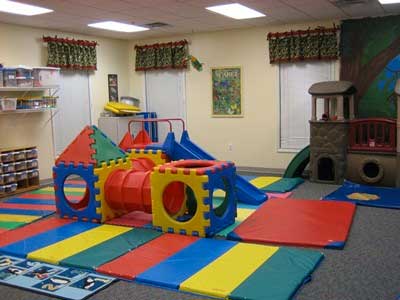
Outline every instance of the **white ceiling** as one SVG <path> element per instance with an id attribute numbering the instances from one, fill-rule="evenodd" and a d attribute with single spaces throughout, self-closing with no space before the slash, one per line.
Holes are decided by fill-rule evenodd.
<path id="1" fill-rule="evenodd" d="M 372 16 L 379 16 L 400 13 L 400 4 L 382 6 L 377 0 L 231 0 L 97 0 L 19 0 L 19 2 L 34 4 L 55 10 L 51 13 L 30 17 L 0 13 L 0 22 L 52 29 L 70 32 L 125 39 L 134 39 L 156 37 L 184 33 L 212 31 L 259 26 L 263 26 L 267 24 L 283 24 L 332 19 L 345 19 Z M 214 5 L 231 3 L 237 2 L 264 13 L 267 17 L 245 20 L 236 20 L 216 14 L 203 8 Z M 88 23 L 110 20 L 142 25 L 154 22 L 161 22 L 169 24 L 168 26 L 137 33 L 120 33 L 87 27 Z"/>

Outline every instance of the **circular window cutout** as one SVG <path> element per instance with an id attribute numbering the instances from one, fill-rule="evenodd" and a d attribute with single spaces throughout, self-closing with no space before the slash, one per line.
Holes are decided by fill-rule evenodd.
<path id="1" fill-rule="evenodd" d="M 214 214 L 218 217 L 220 217 L 224 216 L 224 215 L 227 210 L 229 206 L 230 195 L 229 190 L 229 183 L 227 179 L 225 178 L 220 178 L 217 183 L 216 187 L 217 188 L 213 190 L 212 197 L 213 210 Z"/>
<path id="2" fill-rule="evenodd" d="M 197 209 L 197 200 L 193 191 L 190 187 L 182 182 L 178 181 L 174 181 L 167 185 L 163 192 L 163 206 L 166 213 L 174 220 L 178 222 L 187 222 L 191 220 L 196 213 Z"/>
<path id="3" fill-rule="evenodd" d="M 361 178 L 367 183 L 376 183 L 382 179 L 383 177 L 383 168 L 381 164 L 380 164 L 378 160 L 373 160 L 369 159 L 371 160 L 365 160 L 362 165 L 359 171 Z"/>
<path id="4" fill-rule="evenodd" d="M 89 192 L 86 181 L 83 178 L 76 174 L 70 174 L 65 180 L 63 186 L 63 190 L 64 196 L 68 204 L 72 209 L 77 210 L 81 210 L 87 208 L 89 201 Z"/>

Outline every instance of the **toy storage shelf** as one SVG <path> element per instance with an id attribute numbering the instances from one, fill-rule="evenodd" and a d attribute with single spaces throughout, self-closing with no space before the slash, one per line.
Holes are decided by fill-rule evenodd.
<path id="1" fill-rule="evenodd" d="M 43 91 L 55 89 L 58 89 L 58 87 L 0 87 L 0 91 L 9 92 L 15 91 L 17 92 L 22 91 L 20 92 L 26 91 L 24 92 L 33 91 Z"/>
<path id="2" fill-rule="evenodd" d="M 38 154 L 36 146 L 28 146 L 24 147 L 0 148 L 0 198 L 5 197 L 24 192 L 37 189 L 40 187 L 38 166 Z"/>
<path id="3" fill-rule="evenodd" d="M 57 86 L 44 86 L 42 87 L 0 87 L 0 96 L 10 96 L 13 98 L 23 98 L 27 95 L 31 94 L 36 95 L 43 95 L 43 96 L 47 94 L 48 96 L 53 97 L 58 93 L 59 87 Z M 42 107 L 40 108 L 25 108 L 6 110 L 0 110 L 0 115 L 17 114 L 45 112 L 51 112 L 57 107 Z"/>

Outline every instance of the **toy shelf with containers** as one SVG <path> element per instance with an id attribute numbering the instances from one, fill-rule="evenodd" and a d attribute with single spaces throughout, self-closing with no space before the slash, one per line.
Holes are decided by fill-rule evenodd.
<path id="1" fill-rule="evenodd" d="M 36 146 L 28 146 L 26 147 L 0 148 L 0 197 L 4 197 L 23 192 L 39 188 L 38 152 Z"/>
<path id="2" fill-rule="evenodd" d="M 40 67 L 35 68 L 21 67 L 14 68 L 4 68 L 0 69 L 0 114 L 38 112 L 42 112 L 56 107 L 57 98 L 56 94 L 58 90 L 59 78 L 60 69 L 56 68 Z"/>

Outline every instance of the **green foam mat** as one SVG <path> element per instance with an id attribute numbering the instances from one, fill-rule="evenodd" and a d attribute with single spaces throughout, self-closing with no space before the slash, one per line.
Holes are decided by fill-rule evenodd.
<path id="1" fill-rule="evenodd" d="M 276 253 L 261 266 L 240 285 L 229 295 L 229 299 L 236 300 L 250 299 L 255 300 L 264 300 L 268 299 L 279 300 L 287 300 L 292 298 L 297 290 L 305 283 L 311 279 L 311 274 L 323 258 L 323 254 L 319 252 L 307 250 L 281 247 Z"/>
<path id="2" fill-rule="evenodd" d="M 292 190 L 304 182 L 304 179 L 300 178 L 301 177 L 297 177 L 295 178 L 283 178 L 261 189 L 262 191 L 267 192 L 276 192 L 283 193 L 288 192 Z"/>
<path id="3" fill-rule="evenodd" d="M 95 269 L 101 265 L 106 263 L 141 245 L 146 243 L 161 235 L 163 233 L 153 230 L 136 228 L 115 237 L 102 243 L 67 258 L 60 262 L 61 265 L 69 266 L 87 269 Z"/>
<path id="4" fill-rule="evenodd" d="M 0 221 L 0 228 L 9 230 L 17 228 L 26 224 L 25 222 L 20 222 L 4 221 Z"/>

